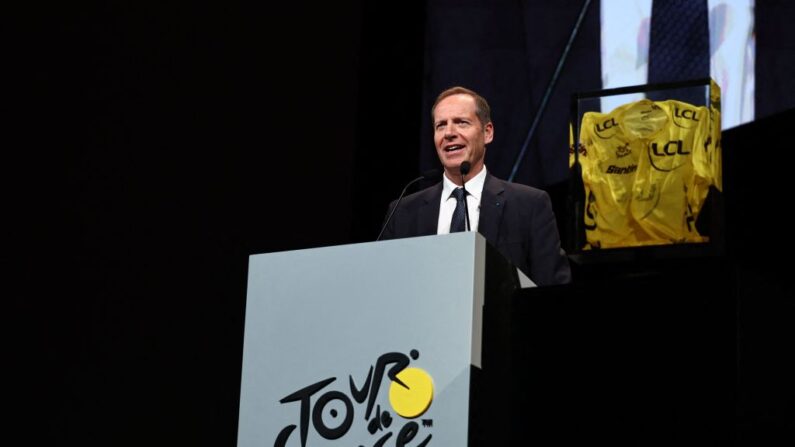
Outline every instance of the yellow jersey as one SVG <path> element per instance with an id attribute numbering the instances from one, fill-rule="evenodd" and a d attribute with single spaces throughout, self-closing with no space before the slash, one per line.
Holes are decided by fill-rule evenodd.
<path id="1" fill-rule="evenodd" d="M 673 100 L 655 102 L 644 99 L 618 107 L 608 114 L 593 112 L 585 113 L 582 120 L 578 159 L 581 165 L 585 194 L 585 228 L 587 244 L 584 248 L 606 248 L 707 241 L 707 237 L 699 235 L 695 223 L 711 185 L 722 191 L 720 132 L 720 113 L 717 107 L 699 107 Z M 570 163 L 574 162 L 573 149 L 570 154 Z"/>

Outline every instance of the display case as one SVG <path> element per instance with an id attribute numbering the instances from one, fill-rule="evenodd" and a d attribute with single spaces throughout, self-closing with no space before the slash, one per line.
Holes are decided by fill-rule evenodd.
<path id="1" fill-rule="evenodd" d="M 723 174 L 721 147 L 720 87 L 708 78 L 684 82 L 637 86 L 573 94 L 571 108 L 570 165 L 572 169 L 569 206 L 569 225 L 565 239 L 569 254 L 597 257 L 609 253 L 632 253 L 638 249 L 661 256 L 685 254 L 714 254 L 723 251 L 723 208 L 722 204 Z"/>

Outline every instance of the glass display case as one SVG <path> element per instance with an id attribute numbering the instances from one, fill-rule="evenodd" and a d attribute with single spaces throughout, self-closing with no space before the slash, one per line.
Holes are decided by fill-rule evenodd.
<path id="1" fill-rule="evenodd" d="M 572 184 L 570 190 L 570 223 L 567 237 L 569 253 L 577 254 L 656 247 L 659 253 L 708 252 L 723 251 L 723 211 L 722 207 L 723 173 L 721 146 L 720 87 L 709 78 L 698 80 L 666 84 L 645 85 L 573 94 L 572 98 L 569 149 Z"/>

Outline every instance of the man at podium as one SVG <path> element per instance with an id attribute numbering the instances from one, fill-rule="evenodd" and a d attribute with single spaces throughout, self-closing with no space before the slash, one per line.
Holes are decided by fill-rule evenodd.
<path id="1" fill-rule="evenodd" d="M 554 214 L 548 194 L 541 190 L 524 185 L 506 182 L 488 173 L 484 161 L 486 146 L 493 140 L 494 130 L 487 101 L 474 91 L 461 87 L 452 87 L 439 94 L 432 108 L 435 147 L 444 171 L 443 180 L 435 185 L 390 203 L 391 218 L 387 218 L 382 240 L 466 231 L 478 231 L 503 255 L 538 285 L 564 284 L 571 280 L 570 265 L 561 247 Z"/>

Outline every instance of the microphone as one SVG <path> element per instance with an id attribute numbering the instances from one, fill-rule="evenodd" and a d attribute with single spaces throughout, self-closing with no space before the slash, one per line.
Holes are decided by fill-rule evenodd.
<path id="1" fill-rule="evenodd" d="M 468 161 L 463 161 L 461 164 L 459 169 L 461 174 L 462 182 L 462 188 L 464 192 L 464 198 L 466 227 L 466 231 L 471 231 L 467 200 L 468 193 L 465 187 L 465 177 L 470 171 L 471 167 L 471 163 Z"/>
<path id="2" fill-rule="evenodd" d="M 376 241 L 380 240 L 388 224 L 391 220 L 407 190 L 410 186 L 419 181 L 425 179 L 431 179 L 436 177 L 440 175 L 440 170 L 434 168 L 422 172 L 420 176 L 409 182 L 403 189 L 395 205 L 390 212 L 379 233 Z"/>

